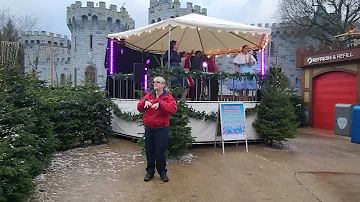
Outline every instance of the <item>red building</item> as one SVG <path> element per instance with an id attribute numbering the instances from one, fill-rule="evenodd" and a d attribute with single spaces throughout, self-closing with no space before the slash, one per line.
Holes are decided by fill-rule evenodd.
<path id="1" fill-rule="evenodd" d="M 349 47 L 341 48 L 339 44 L 334 42 L 331 48 L 328 47 L 324 44 L 320 45 L 317 52 L 312 45 L 308 49 L 304 48 L 298 49 L 297 53 L 296 64 L 297 68 L 302 68 L 302 96 L 305 103 L 309 108 L 309 124 L 314 127 L 323 129 L 334 130 L 334 120 L 335 104 L 339 103 L 346 104 L 360 104 L 360 46 L 348 48 Z"/>

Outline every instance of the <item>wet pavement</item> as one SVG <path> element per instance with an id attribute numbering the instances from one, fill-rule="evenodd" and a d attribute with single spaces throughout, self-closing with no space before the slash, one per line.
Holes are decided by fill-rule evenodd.
<path id="1" fill-rule="evenodd" d="M 336 136 L 333 130 L 329 130 L 316 128 L 308 127 L 301 127 L 303 128 L 298 128 L 297 132 L 304 134 L 308 134 L 313 135 L 326 137 L 331 138 L 345 138 L 345 136 Z"/>
<path id="2" fill-rule="evenodd" d="M 135 143 L 127 140 L 118 140 L 111 144 L 72 150 L 57 154 L 50 168 L 36 180 L 37 189 L 34 201 L 61 201 L 98 202 L 102 201 L 121 202 L 145 202 L 210 201 L 220 202 L 247 201 L 327 201 L 360 201 L 360 144 L 352 144 L 349 140 L 337 138 L 329 138 L 307 135 L 300 135 L 295 139 L 291 140 L 284 147 L 275 149 L 266 147 L 261 144 L 249 144 L 249 153 L 245 153 L 245 145 L 225 145 L 225 155 L 222 154 L 221 147 L 215 148 L 211 146 L 196 146 L 186 155 L 182 159 L 169 162 L 168 169 L 169 183 L 162 183 L 158 175 L 150 182 L 143 182 L 146 163 Z"/>

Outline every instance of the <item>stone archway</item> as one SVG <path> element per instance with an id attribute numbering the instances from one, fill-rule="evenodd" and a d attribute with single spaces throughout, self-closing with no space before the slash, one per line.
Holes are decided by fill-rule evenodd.
<path id="1" fill-rule="evenodd" d="M 85 72 L 85 80 L 89 82 L 90 84 L 95 85 L 96 85 L 97 72 L 95 67 L 91 66 L 87 66 Z"/>

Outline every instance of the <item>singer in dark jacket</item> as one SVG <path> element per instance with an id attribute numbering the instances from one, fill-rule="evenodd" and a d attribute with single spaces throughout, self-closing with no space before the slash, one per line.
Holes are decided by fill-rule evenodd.
<path id="1" fill-rule="evenodd" d="M 167 175 L 166 162 L 166 157 L 165 152 L 167 148 L 169 141 L 169 134 L 170 116 L 177 112 L 177 103 L 168 90 L 166 86 L 165 79 L 161 77 L 154 77 L 154 91 L 151 92 L 145 95 L 138 104 L 137 107 L 138 111 L 145 112 L 143 116 L 143 120 L 145 125 L 145 146 L 147 162 L 146 174 L 143 181 L 150 181 L 154 176 L 155 170 L 155 166 L 163 182 L 168 182 L 169 180 Z"/>

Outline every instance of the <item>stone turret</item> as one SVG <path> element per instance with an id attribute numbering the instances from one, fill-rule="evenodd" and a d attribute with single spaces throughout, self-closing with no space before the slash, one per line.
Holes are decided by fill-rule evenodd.
<path id="1" fill-rule="evenodd" d="M 111 4 L 107 10 L 105 2 L 98 2 L 95 7 L 94 2 L 88 1 L 86 7 L 82 7 L 81 1 L 76 1 L 75 4 L 71 4 L 71 6 L 67 7 L 67 24 L 71 32 L 77 30 L 88 29 L 107 30 L 111 32 L 115 32 L 127 30 L 135 28 L 135 22 L 130 16 L 124 7 L 121 7 L 119 11 L 116 5 Z"/>
<path id="2" fill-rule="evenodd" d="M 205 8 L 201 8 L 201 6 L 197 5 L 193 6 L 193 3 L 187 1 L 186 8 L 181 8 L 181 4 L 179 0 L 150 0 L 148 23 L 150 24 L 161 21 L 166 19 L 179 17 L 185 15 L 192 13 L 195 13 L 203 15 L 207 15 L 207 9 Z"/>
<path id="3" fill-rule="evenodd" d="M 111 33 L 124 31 L 135 28 L 135 22 L 124 7 L 119 7 L 112 4 L 107 7 L 105 2 L 101 2 L 95 3 L 89 0 L 84 7 L 81 1 L 76 1 L 67 8 L 67 15 L 66 22 L 71 34 L 71 42 L 66 36 L 59 34 L 47 33 L 44 31 L 22 32 L 20 37 L 24 50 L 25 71 L 31 73 L 36 69 L 37 74 L 41 80 L 46 80 L 50 85 L 51 77 L 53 84 L 64 84 L 67 77 L 71 76 L 74 85 L 80 85 L 86 74 L 93 78 L 95 85 L 105 85 L 107 72 L 104 66 L 104 60 L 107 44 L 107 35 Z"/>
<path id="4" fill-rule="evenodd" d="M 98 86 L 105 86 L 107 73 L 104 67 L 104 55 L 106 51 L 107 39 L 107 34 L 125 31 L 130 29 L 134 29 L 135 25 L 135 21 L 130 16 L 125 7 L 118 8 L 118 5 L 110 4 L 108 9 L 105 2 L 95 3 L 89 0 L 84 8 L 79 0 L 76 2 L 67 8 L 67 25 L 72 34 L 72 61 L 74 80 L 75 85 L 80 83 L 86 75 L 90 76 Z"/>
<path id="5" fill-rule="evenodd" d="M 187 2 L 187 9 L 193 9 L 193 3 L 191 2 Z"/>

